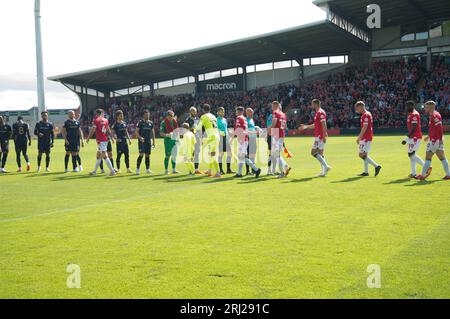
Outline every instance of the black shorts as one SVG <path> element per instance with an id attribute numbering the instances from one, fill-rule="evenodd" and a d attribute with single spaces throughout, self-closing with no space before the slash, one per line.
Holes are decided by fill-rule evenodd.
<path id="1" fill-rule="evenodd" d="M 222 152 L 227 152 L 227 136 L 221 136 Z"/>
<path id="2" fill-rule="evenodd" d="M 65 148 L 66 152 L 79 152 L 80 150 L 80 144 L 79 140 L 78 142 L 73 141 L 69 141 L 69 144 L 65 145 Z"/>
<path id="3" fill-rule="evenodd" d="M 51 142 L 49 141 L 38 141 L 38 151 L 42 153 L 49 153 L 51 148 Z"/>
<path id="4" fill-rule="evenodd" d="M 112 146 L 111 141 L 108 141 L 107 148 L 107 152 L 110 153 L 112 152 Z"/>
<path id="5" fill-rule="evenodd" d="M 0 142 L 0 144 L 1 152 L 8 153 L 9 151 L 9 142 Z"/>
<path id="6" fill-rule="evenodd" d="M 267 141 L 269 152 L 271 149 L 272 140 L 271 135 L 267 135 Z"/>
<path id="7" fill-rule="evenodd" d="M 151 152 L 152 146 L 151 148 L 151 143 L 145 142 L 143 143 L 139 141 L 138 144 L 139 153 L 150 154 Z"/>
<path id="8" fill-rule="evenodd" d="M 116 144 L 116 148 L 117 154 L 128 154 L 129 152 L 129 148 L 127 143 L 125 142 L 120 142 Z"/>
<path id="9" fill-rule="evenodd" d="M 26 153 L 27 151 L 28 144 L 27 141 L 18 141 L 20 142 L 15 142 L 15 148 L 16 152 L 21 152 Z"/>

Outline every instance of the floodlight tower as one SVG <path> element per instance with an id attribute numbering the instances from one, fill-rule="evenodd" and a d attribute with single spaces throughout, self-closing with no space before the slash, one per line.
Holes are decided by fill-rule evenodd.
<path id="1" fill-rule="evenodd" d="M 41 20 L 40 11 L 40 0 L 35 0 L 34 12 L 35 14 L 35 31 L 36 53 L 36 67 L 37 85 L 38 107 L 39 110 L 38 115 L 39 119 L 39 114 L 47 109 L 45 103 L 44 81 L 43 68 L 42 45 L 41 33 L 41 29 L 40 18 Z"/>

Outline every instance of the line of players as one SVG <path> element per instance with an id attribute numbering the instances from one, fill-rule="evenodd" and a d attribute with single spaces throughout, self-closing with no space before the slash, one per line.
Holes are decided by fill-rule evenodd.
<path id="1" fill-rule="evenodd" d="M 219 107 L 218 117 L 212 115 L 210 105 L 204 104 L 202 110 L 204 114 L 198 119 L 196 107 L 191 107 L 188 119 L 179 127 L 173 112 L 169 110 L 160 127 L 161 135 L 164 139 L 165 156 L 164 160 L 165 174 L 169 174 L 169 160 L 172 166 L 172 173 L 177 174 L 175 159 L 179 148 L 190 175 L 203 174 L 217 178 L 225 174 L 235 173 L 231 170 L 231 159 L 234 155 L 238 161 L 238 171 L 234 177 L 242 177 L 244 164 L 247 173 L 259 177 L 262 170 L 255 165 L 256 149 L 256 139 L 260 131 L 253 121 L 253 110 L 249 108 L 237 107 L 234 133 L 230 136 L 224 109 Z M 425 162 L 417 155 L 422 138 L 420 115 L 415 109 L 415 101 L 407 101 L 405 108 L 408 114 L 407 121 L 408 136 L 401 144 L 408 144 L 408 155 L 411 165 L 411 173 L 408 177 L 423 180 L 431 174 L 431 161 L 435 153 L 440 160 L 446 174 L 445 179 L 450 179 L 449 163 L 445 156 L 442 120 L 441 115 L 436 110 L 436 102 L 430 101 L 425 102 L 425 111 L 429 116 L 429 134 L 425 139 L 427 146 Z M 123 112 L 117 110 L 115 122 L 110 129 L 108 119 L 105 118 L 103 110 L 98 109 L 86 143 L 95 135 L 98 146 L 97 159 L 92 175 L 97 173 L 98 168 L 102 169 L 103 160 L 109 169 L 111 175 L 115 175 L 120 168 L 121 158 L 124 155 L 127 172 L 131 173 L 128 147 L 131 143 L 126 124 L 123 119 Z M 272 113 L 267 120 L 267 140 L 269 152 L 268 175 L 276 175 L 280 178 L 286 177 L 292 169 L 280 155 L 284 145 L 287 118 L 277 100 L 272 105 Z M 24 155 L 28 172 L 31 167 L 27 153 L 27 146 L 31 146 L 31 138 L 28 126 L 20 116 L 12 129 L 0 116 L 0 147 L 1 163 L 0 172 L 6 172 L 4 168 L 8 154 L 9 139 L 12 135 L 15 142 L 18 172 L 22 171 L 20 154 Z M 331 168 L 323 155 L 328 136 L 327 132 L 326 115 L 319 100 L 315 99 L 311 102 L 311 107 L 315 112 L 314 123 L 309 125 L 300 124 L 299 131 L 314 129 L 314 143 L 311 150 L 311 155 L 318 160 L 321 166 L 321 171 L 317 176 L 325 177 Z M 369 155 L 373 138 L 373 121 L 371 113 L 367 110 L 363 101 L 358 101 L 355 105 L 355 111 L 361 115 L 361 131 L 356 141 L 359 146 L 359 157 L 363 160 L 364 170 L 359 176 L 369 176 L 369 165 L 374 167 L 376 177 L 382 168 Z M 79 155 L 80 147 L 85 144 L 80 124 L 75 118 L 75 113 L 71 110 L 62 130 L 66 148 L 65 169 L 67 173 L 69 159 L 72 155 L 73 172 L 82 171 L 81 160 Z M 140 174 L 140 166 L 145 156 L 146 173 L 152 173 L 150 166 L 151 150 L 156 146 L 154 127 L 148 110 L 144 110 L 143 119 L 139 121 L 135 134 L 138 140 L 139 155 L 136 164 L 136 174 Z M 53 125 L 48 120 L 48 113 L 43 111 L 41 121 L 36 124 L 34 133 L 38 138 L 38 173 L 41 168 L 42 155 L 46 153 L 46 171 L 49 171 L 50 151 L 54 143 Z M 199 158 L 203 135 L 208 152 L 208 170 L 202 173 L 199 169 Z M 238 141 L 238 156 L 232 154 L 231 147 L 234 137 Z M 112 156 L 112 143 L 117 142 L 116 170 Z M 223 171 L 222 160 L 225 153 L 227 154 L 227 172 Z M 416 164 L 422 167 L 421 175 L 416 173 Z M 275 173 L 278 167 L 281 173 Z"/>
<path id="2" fill-rule="evenodd" d="M 231 169 L 231 146 L 235 137 L 238 143 L 238 171 L 235 177 L 242 177 L 244 164 L 247 166 L 247 174 L 253 174 L 257 179 L 260 175 L 262 170 L 255 165 L 257 129 L 252 118 L 253 112 L 250 108 L 246 110 L 247 119 L 244 115 L 244 107 L 237 107 L 237 116 L 233 136 L 229 137 L 227 121 L 224 117 L 224 108 L 219 108 L 219 118 L 210 113 L 211 109 L 208 104 L 204 104 L 202 110 L 204 114 L 198 119 L 196 108 L 191 107 L 189 119 L 179 127 L 174 115 L 173 111 L 169 110 L 160 127 L 160 133 L 164 140 L 164 157 L 165 174 L 169 174 L 169 160 L 172 164 L 172 173 L 179 173 L 176 169 L 176 158 L 179 150 L 189 170 L 189 175 L 205 174 L 211 177 L 218 178 L 224 174 L 222 162 L 223 154 L 227 152 L 227 173 L 234 173 Z M 108 154 L 108 144 L 117 140 L 117 166 L 120 166 L 120 155 L 124 153 L 128 172 L 130 171 L 128 158 L 129 154 L 127 142 L 131 145 L 131 141 L 124 123 L 122 111 L 116 111 L 116 123 L 109 127 L 109 120 L 105 118 L 103 110 L 97 109 L 87 142 L 95 134 L 98 147 L 96 163 L 94 169 L 90 174 L 95 175 L 103 160 L 108 167 L 110 176 L 116 175 L 117 170 L 113 167 L 113 162 Z M 277 176 L 284 177 L 289 174 L 290 168 L 281 156 L 281 150 L 284 144 L 286 125 L 286 116 L 281 110 L 280 102 L 274 102 L 270 137 L 271 163 L 272 167 L 269 171 L 270 176 L 278 164 L 281 173 Z M 139 174 L 141 162 L 144 156 L 146 161 L 146 172 L 150 174 L 150 159 L 151 149 L 155 147 L 155 134 L 153 124 L 150 120 L 150 114 L 148 110 L 144 110 L 142 120 L 137 124 L 136 134 L 139 145 L 136 173 Z M 208 151 L 208 157 L 206 161 L 209 167 L 204 173 L 199 170 L 199 158 L 203 132 L 204 131 L 204 146 Z M 248 171 L 251 166 L 252 172 Z"/>
<path id="3" fill-rule="evenodd" d="M 429 132 L 428 136 L 424 139 L 427 144 L 425 163 L 417 154 L 423 137 L 421 129 L 421 123 L 420 114 L 416 109 L 416 102 L 411 100 L 406 102 L 405 109 L 408 114 L 407 119 L 407 127 L 408 131 L 406 139 L 402 141 L 402 145 L 408 144 L 408 156 L 410 160 L 411 168 L 411 172 L 408 177 L 420 180 L 424 180 L 430 176 L 432 169 L 431 162 L 435 153 L 442 164 L 445 173 L 444 180 L 450 180 L 450 172 L 448 160 L 446 159 L 444 149 L 444 141 L 442 119 L 440 113 L 436 111 L 436 103 L 430 100 L 425 103 L 425 112 L 429 117 L 429 122 L 428 124 Z M 364 177 L 369 175 L 369 165 L 374 167 L 374 175 L 377 176 L 380 172 L 381 166 L 374 161 L 369 155 L 373 139 L 373 121 L 372 114 L 367 110 L 364 101 L 357 101 L 355 104 L 355 111 L 361 115 L 360 122 L 361 129 L 356 142 L 359 146 L 359 157 L 363 160 L 364 166 L 364 170 L 359 176 Z M 317 176 L 325 176 L 330 169 L 324 157 L 324 149 L 327 138 L 326 115 L 325 111 L 321 107 L 320 100 L 314 99 L 310 105 L 315 112 L 314 124 L 308 125 L 300 125 L 299 130 L 314 129 L 314 135 L 315 139 L 311 153 L 321 164 L 322 172 Z M 422 168 L 422 172 L 418 175 L 415 170 L 418 163 Z"/>
<path id="4" fill-rule="evenodd" d="M 98 109 L 88 138 L 84 141 L 80 123 L 76 120 L 74 111 L 68 111 L 68 120 L 63 124 L 62 132 L 65 142 L 65 171 L 68 172 L 68 164 L 71 155 L 74 172 L 82 171 L 81 159 L 79 154 L 80 148 L 92 138 L 94 134 L 98 145 L 97 160 L 92 175 L 97 173 L 98 168 L 103 169 L 102 165 L 104 161 L 110 171 L 110 175 L 114 175 L 120 168 L 121 158 L 124 154 L 127 171 L 131 173 L 128 147 L 131 143 L 126 124 L 123 120 L 123 111 L 116 111 L 116 120 L 110 129 L 108 119 L 105 118 L 103 110 Z M 209 105 L 204 105 L 203 110 L 204 114 L 198 119 L 196 109 L 191 106 L 189 119 L 183 124 L 184 132 L 190 131 L 193 135 L 193 141 L 192 152 L 188 150 L 185 157 L 186 162 L 193 162 L 193 169 L 188 173 L 193 174 L 203 174 L 199 169 L 199 156 L 203 131 L 205 131 L 205 138 L 209 156 L 209 169 L 203 172 L 210 176 L 219 177 L 224 174 L 222 163 L 223 154 L 227 152 L 227 174 L 234 173 L 231 169 L 231 146 L 232 140 L 229 139 L 228 127 L 223 108 L 219 109 L 219 118 L 211 114 Z M 247 118 L 243 116 L 244 109 L 239 106 L 235 130 L 239 145 L 239 169 L 236 177 L 242 176 L 243 163 L 246 163 L 246 173 L 259 177 L 261 170 L 255 166 L 257 128 L 252 118 L 253 112 L 250 108 L 246 110 Z M 15 143 L 18 172 L 22 172 L 21 159 L 21 153 L 25 158 L 28 172 L 31 167 L 26 147 L 31 146 L 31 138 L 28 125 L 20 116 L 12 128 L 0 117 L 1 159 L 0 172 L 6 172 L 5 167 L 9 149 L 9 140 L 12 136 Z M 168 167 L 170 161 L 172 165 L 172 173 L 179 173 L 176 168 L 177 141 L 181 140 L 183 136 L 190 137 L 180 130 L 173 111 L 168 110 L 166 118 L 161 122 L 160 131 L 161 135 L 164 139 L 165 156 L 164 160 L 165 174 L 169 173 Z M 136 136 L 138 140 L 139 154 L 136 165 L 136 174 L 140 174 L 140 165 L 145 156 L 146 173 L 152 173 L 150 169 L 150 157 L 151 151 L 155 146 L 155 133 L 149 110 L 144 110 L 143 119 L 139 121 L 136 131 Z M 50 151 L 54 143 L 54 125 L 48 121 L 48 113 L 43 111 L 41 121 L 37 123 L 34 133 L 38 138 L 38 173 L 41 169 L 42 154 L 46 153 L 46 171 L 49 171 L 50 157 Z M 281 132 L 279 137 L 273 141 L 282 141 L 280 145 L 284 144 L 284 133 L 286 125 L 286 118 L 279 103 L 273 103 L 280 107 L 280 112 L 274 112 L 275 116 L 273 127 Z M 273 172 L 276 163 L 280 163 L 281 175 L 286 175 L 290 169 L 280 155 L 280 147 L 276 146 L 274 152 L 278 150 L 278 160 L 273 162 Z M 112 145 L 117 142 L 117 149 L 116 170 L 112 156 Z M 186 137 L 180 146 L 188 146 Z M 253 172 L 248 172 L 250 166 Z"/>
<path id="5" fill-rule="evenodd" d="M 27 172 L 31 169 L 31 166 L 27 152 L 28 146 L 31 146 L 31 137 L 28 124 L 24 122 L 22 117 L 19 116 L 16 123 L 14 123 L 12 128 L 8 124 L 4 123 L 4 119 L 0 115 L 0 154 L 1 160 L 0 173 L 6 173 L 5 166 L 9 150 L 9 140 L 12 136 L 15 142 L 16 160 L 18 168 L 18 172 L 22 172 L 21 155 L 25 158 Z M 38 155 L 37 159 L 39 172 L 43 154 L 46 153 L 46 168 L 49 172 L 50 154 L 50 150 L 53 146 L 54 142 L 54 129 L 53 124 L 48 121 L 48 113 L 46 112 L 41 113 L 42 120 L 36 124 L 34 133 L 38 138 Z"/>

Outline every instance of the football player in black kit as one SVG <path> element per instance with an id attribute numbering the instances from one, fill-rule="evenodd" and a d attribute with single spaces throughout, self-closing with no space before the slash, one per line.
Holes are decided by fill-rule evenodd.
<path id="1" fill-rule="evenodd" d="M 151 149 L 155 147 L 155 136 L 154 125 L 150 118 L 150 114 L 149 110 L 144 110 L 143 116 L 143 120 L 140 120 L 137 126 L 136 133 L 137 138 L 138 136 L 138 141 L 139 155 L 137 159 L 137 163 L 136 174 L 139 175 L 140 173 L 140 166 L 143 158 L 145 154 L 146 173 L 152 174 L 153 173 L 150 169 L 150 159 Z"/>
<path id="2" fill-rule="evenodd" d="M 27 153 L 27 146 L 31 146 L 31 138 L 28 124 L 24 122 L 22 116 L 19 116 L 16 123 L 13 124 L 13 138 L 15 143 L 16 159 L 17 164 L 18 168 L 17 172 L 22 172 L 21 161 L 20 155 L 22 153 L 24 157 L 27 164 L 27 171 L 31 170 L 31 167 Z"/>
<path id="3" fill-rule="evenodd" d="M 12 129 L 10 125 L 6 124 L 4 119 L 1 115 L 0 118 L 0 173 L 6 173 L 5 166 L 9 150 L 9 139 L 11 138 L 12 134 Z"/>
<path id="4" fill-rule="evenodd" d="M 120 109 L 115 114 L 116 120 L 115 124 L 111 127 L 116 137 L 116 148 L 117 154 L 116 161 L 117 169 L 120 171 L 121 158 L 122 154 L 124 155 L 125 163 L 128 173 L 132 173 L 132 170 L 130 169 L 129 152 L 128 142 L 131 146 L 131 140 L 127 129 L 128 125 L 123 121 L 123 113 Z"/>
<path id="5" fill-rule="evenodd" d="M 38 154 L 37 159 L 38 165 L 37 172 L 40 172 L 41 166 L 42 154 L 45 153 L 46 155 L 46 171 L 49 172 L 50 156 L 50 151 L 54 144 L 54 129 L 53 124 L 48 121 L 48 112 L 45 111 L 41 113 L 41 121 L 37 123 L 34 130 L 34 135 L 38 136 Z"/>
<path id="6" fill-rule="evenodd" d="M 83 169 L 81 163 L 81 159 L 79 154 L 80 148 L 80 141 L 83 148 L 84 146 L 84 140 L 80 122 L 75 119 L 75 113 L 72 109 L 68 113 L 68 120 L 66 120 L 63 126 L 62 131 L 63 138 L 65 139 L 65 148 L 66 152 L 65 159 L 65 172 L 68 172 L 68 164 L 70 156 L 72 157 L 73 172 L 81 172 Z"/>

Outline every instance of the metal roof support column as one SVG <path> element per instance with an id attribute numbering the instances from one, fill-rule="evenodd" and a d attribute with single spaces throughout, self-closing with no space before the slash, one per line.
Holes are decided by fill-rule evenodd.
<path id="1" fill-rule="evenodd" d="M 104 92 L 103 93 L 104 97 L 103 98 L 103 105 L 107 105 L 109 103 L 110 97 L 110 91 L 106 91 Z"/>
<path id="2" fill-rule="evenodd" d="M 150 83 L 150 96 L 153 97 L 154 97 L 154 92 L 155 94 L 154 89 L 154 83 Z"/>
<path id="3" fill-rule="evenodd" d="M 81 90 L 80 95 L 81 96 L 80 99 L 82 103 L 82 105 L 85 105 L 86 107 L 86 104 L 84 96 L 84 87 L 82 86 L 80 86 L 80 92 Z"/>
<path id="4" fill-rule="evenodd" d="M 198 92 L 199 74 L 198 76 L 198 74 L 194 76 L 195 82 L 194 95 L 197 96 Z"/>
<path id="5" fill-rule="evenodd" d="M 242 72 L 243 80 L 243 91 L 246 92 L 247 90 L 247 74 L 246 67 L 244 66 L 242 66 L 243 74 Z"/>
<path id="6" fill-rule="evenodd" d="M 89 109 L 88 108 L 85 97 L 84 92 L 84 87 L 82 86 L 80 86 L 80 91 L 82 91 L 78 94 L 81 104 L 81 110 L 80 114 L 83 110 L 87 109 L 85 110 Z"/>
<path id="7" fill-rule="evenodd" d="M 304 68 L 303 59 L 299 59 L 297 62 L 299 63 L 299 79 L 302 80 L 303 80 L 304 76 Z"/>
<path id="8" fill-rule="evenodd" d="M 84 99 L 84 103 L 83 104 L 87 106 L 88 106 L 88 97 L 87 92 L 88 90 L 86 86 L 84 89 L 84 97 L 83 95 Z M 83 88 L 82 86 L 82 90 L 83 92 Z"/>

